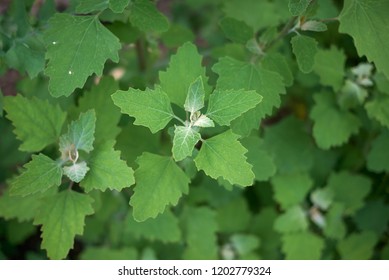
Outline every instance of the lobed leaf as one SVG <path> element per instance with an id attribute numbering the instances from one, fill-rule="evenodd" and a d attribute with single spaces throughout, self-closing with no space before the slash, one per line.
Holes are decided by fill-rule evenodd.
<path id="1" fill-rule="evenodd" d="M 22 174 L 15 178 L 11 183 L 11 187 L 10 194 L 12 195 L 25 196 L 36 193 L 45 191 L 52 187 L 56 187 L 60 186 L 63 172 L 60 164 L 48 157 L 43 154 L 36 155 L 32 155 L 32 160 L 25 165 L 24 164 L 25 169 Z"/>
<path id="2" fill-rule="evenodd" d="M 289 9 L 290 13 L 294 16 L 298 16 L 303 14 L 305 12 L 309 5 L 311 1 L 312 0 L 289 0 Z"/>
<path id="3" fill-rule="evenodd" d="M 134 184 L 135 182 L 132 168 L 127 166 L 126 162 L 120 159 L 120 152 L 113 149 L 114 143 L 112 140 L 101 144 L 94 149 L 87 162 L 90 169 L 80 184 L 87 192 L 97 189 L 103 191 L 110 189 L 119 191 Z"/>
<path id="4" fill-rule="evenodd" d="M 199 76 L 194 82 L 190 84 L 185 102 L 184 107 L 187 112 L 193 113 L 200 110 L 200 109 L 204 107 L 204 100 L 205 94 L 204 87 L 201 76 Z"/>
<path id="5" fill-rule="evenodd" d="M 313 69 L 315 62 L 315 57 L 318 50 L 317 45 L 317 41 L 313 38 L 303 35 L 300 35 L 292 37 L 291 41 L 293 53 L 294 53 L 296 57 L 297 63 L 301 72 L 306 73 L 310 73 Z"/>
<path id="6" fill-rule="evenodd" d="M 84 225 L 85 216 L 93 214 L 94 211 L 91 205 L 93 201 L 93 199 L 87 195 L 68 190 L 67 190 L 45 198 L 45 200 L 35 218 L 34 223 L 36 225 L 42 225 L 42 243 L 41 245 L 42 249 L 46 249 L 48 257 L 51 259 L 62 259 L 66 257 L 70 249 L 73 248 L 74 239 L 77 234 L 82 234 Z"/>
<path id="7" fill-rule="evenodd" d="M 192 128 L 193 127 L 176 126 L 174 132 L 172 152 L 173 153 L 173 157 L 176 161 L 180 161 L 184 159 L 189 156 L 191 156 L 195 145 L 201 139 L 201 135 Z"/>
<path id="8" fill-rule="evenodd" d="M 325 246 L 324 240 L 320 237 L 312 233 L 308 232 L 302 232 L 300 233 L 296 233 L 284 235 L 282 238 L 282 250 L 285 254 L 287 260 L 316 260 L 320 259 L 322 253 Z"/>
<path id="9" fill-rule="evenodd" d="M 254 177 L 252 170 L 252 166 L 248 164 L 244 155 L 247 151 L 240 143 L 238 140 L 239 136 L 228 130 L 228 131 L 203 141 L 200 151 L 196 157 L 195 160 L 196 165 L 199 170 L 203 170 L 207 175 L 215 179 L 222 177 L 232 184 L 238 184 L 244 186 L 252 185 Z"/>
<path id="10" fill-rule="evenodd" d="M 135 0 L 131 2 L 130 17 L 130 22 L 136 27 L 140 30 L 146 32 L 166 32 L 169 28 L 169 23 L 166 17 L 161 13 L 157 9 L 154 3 L 148 0 Z"/>
<path id="11" fill-rule="evenodd" d="M 71 149 L 82 150 L 88 153 L 93 150 L 93 146 L 95 129 L 96 117 L 94 109 L 88 111 L 80 114 L 78 120 L 72 122 L 68 127 L 68 132 L 60 137 L 60 151 L 63 153 L 67 153 Z"/>
<path id="12" fill-rule="evenodd" d="M 7 113 L 7 118 L 12 121 L 15 128 L 14 132 L 18 138 L 23 142 L 20 146 L 20 151 L 32 152 L 36 152 L 57 141 L 67 114 L 63 112 L 58 105 L 56 106 L 51 105 L 48 101 L 41 100 L 37 98 L 30 99 L 17 95 L 18 96 L 4 98 L 4 109 Z"/>
<path id="13" fill-rule="evenodd" d="M 98 84 L 93 86 L 90 91 L 85 92 L 83 96 L 78 99 L 78 103 L 77 112 L 85 112 L 91 109 L 95 110 L 96 115 L 95 134 L 94 132 L 95 140 L 95 144 L 108 140 L 114 140 L 121 130 L 117 126 L 121 117 L 120 109 L 114 105 L 111 95 L 119 89 L 118 83 L 111 77 L 105 76 L 100 80 Z"/>
<path id="14" fill-rule="evenodd" d="M 89 170 L 89 168 L 87 165 L 85 161 L 77 163 L 75 163 L 69 166 L 64 166 L 63 169 L 63 173 L 70 179 L 74 182 L 78 183 L 82 180 L 83 180 L 86 174 Z"/>
<path id="15" fill-rule="evenodd" d="M 118 53 L 121 45 L 117 37 L 112 34 L 109 30 L 102 25 L 96 16 L 74 16 L 64 13 L 54 15 L 49 21 L 48 28 L 44 34 L 47 50 L 46 57 L 49 61 L 44 73 L 50 78 L 49 85 L 49 91 L 55 97 L 64 96 L 68 96 L 77 88 L 82 88 L 88 77 L 95 73 L 96 75 L 101 76 L 103 72 L 104 64 L 109 58 L 114 62 L 118 62 L 119 58 Z"/>
<path id="16" fill-rule="evenodd" d="M 207 110 L 206 115 L 220 125 L 230 125 L 231 121 L 237 118 L 260 103 L 262 99 L 262 97 L 254 91 L 236 90 L 215 90 L 210 96 Z"/>
<path id="17" fill-rule="evenodd" d="M 341 87 L 343 85 L 345 72 L 344 66 L 346 61 L 346 57 L 343 51 L 331 45 L 331 49 L 325 50 L 319 49 L 315 57 L 315 62 L 313 70 L 319 75 L 322 84 L 326 86 L 330 86 L 335 90 L 333 91 L 338 91 Z"/>
<path id="18" fill-rule="evenodd" d="M 314 95 L 315 104 L 310 115 L 314 122 L 313 131 L 313 135 L 318 146 L 323 149 L 327 149 L 344 144 L 354 134 L 358 133 L 361 125 L 360 119 L 350 112 L 339 109 L 334 103 L 333 97 L 330 93 L 326 92 Z"/>
<path id="19" fill-rule="evenodd" d="M 134 124 L 148 127 L 152 133 L 155 133 L 166 126 L 174 116 L 170 103 L 169 97 L 166 94 L 160 87 L 157 87 L 153 90 L 148 88 L 144 91 L 137 89 L 130 88 L 128 91 L 118 91 L 113 94 L 112 97 L 114 104 L 120 108 L 121 112 L 129 115 L 135 118 Z"/>
<path id="20" fill-rule="evenodd" d="M 150 218 L 156 218 L 158 214 L 163 213 L 167 205 L 176 205 L 180 197 L 184 194 L 188 193 L 188 188 L 189 180 L 185 173 L 176 165 L 172 158 L 156 155 L 149 153 L 143 153 L 137 160 L 139 167 L 135 171 L 135 179 L 136 183 L 133 196 L 131 197 L 130 204 L 133 208 L 133 215 L 136 221 L 144 221 Z"/>
<path id="21" fill-rule="evenodd" d="M 378 70 L 384 73 L 388 79 L 389 77 L 389 65 L 387 62 L 389 58 L 389 50 L 386 43 L 389 41 L 389 33 L 386 31 L 389 24 L 389 19 L 386 12 L 389 10 L 389 2 L 385 0 L 345 0 L 343 8 L 339 17 L 340 24 L 338 32 L 350 34 L 354 40 L 354 43 L 360 56 L 366 55 L 367 59 L 374 62 Z"/>
<path id="22" fill-rule="evenodd" d="M 160 85 L 161 85 L 163 91 L 168 95 L 171 102 L 181 106 L 185 103 L 186 97 L 191 83 L 201 76 L 204 84 L 206 96 L 209 92 L 210 88 L 207 84 L 208 79 L 205 74 L 205 69 L 202 65 L 202 58 L 199 54 L 195 45 L 189 42 L 187 42 L 177 49 L 177 53 L 170 58 L 169 66 L 166 71 L 159 72 Z"/>

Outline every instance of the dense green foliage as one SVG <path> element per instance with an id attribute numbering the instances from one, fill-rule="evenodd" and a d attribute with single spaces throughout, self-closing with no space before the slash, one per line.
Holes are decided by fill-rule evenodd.
<path id="1" fill-rule="evenodd" d="M 103 259 L 389 259 L 389 32 L 389 0 L 312 1 L 308 0 L 158 0 L 89 0 L 45 1 L 21 0 L 2 3 L 0 13 L 0 87 L 0 258 Z"/>

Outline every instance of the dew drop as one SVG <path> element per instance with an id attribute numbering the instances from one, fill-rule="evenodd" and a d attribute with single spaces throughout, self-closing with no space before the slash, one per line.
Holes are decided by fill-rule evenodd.
<path id="1" fill-rule="evenodd" d="M 72 75 L 73 73 L 70 69 L 68 72 L 69 75 Z"/>
<path id="2" fill-rule="evenodd" d="M 52 44 L 55 45 L 58 43 L 55 41 L 53 41 Z"/>

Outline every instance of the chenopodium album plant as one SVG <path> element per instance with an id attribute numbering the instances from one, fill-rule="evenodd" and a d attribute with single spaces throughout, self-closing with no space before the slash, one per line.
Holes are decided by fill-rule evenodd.
<path id="1" fill-rule="evenodd" d="M 72 1 L 65 13 L 54 13 L 53 1 L 46 1 L 34 24 L 29 22 L 26 13 L 29 1 L 12 1 L 9 19 L 1 19 L 8 34 L 2 33 L 1 69 L 13 68 L 26 75 L 18 87 L 20 94 L 4 97 L 4 110 L 19 142 L 12 138 L 11 125 L 4 119 L 0 119 L 2 134 L 13 158 L 5 156 L 1 166 L 13 170 L 3 178 L 7 186 L 0 198 L 0 215 L 7 220 L 7 232 L 18 232 L 20 240 L 32 234 L 31 221 L 41 229 L 42 247 L 52 259 L 66 258 L 73 247 L 84 247 L 78 258 L 124 259 L 151 258 L 215 259 L 219 258 L 354 259 L 389 258 L 388 232 L 389 208 L 387 201 L 389 162 L 389 113 L 388 20 L 389 2 L 385 0 L 345 0 L 342 8 L 330 1 L 293 0 L 281 1 L 234 0 L 173 2 L 184 15 L 186 6 L 211 18 L 219 17 L 217 22 L 209 20 L 197 31 L 208 41 L 210 52 L 200 56 L 191 30 L 174 21 L 170 22 L 150 0 L 81 1 Z M 154 66 L 159 70 L 164 47 L 177 48 L 155 80 Z M 136 72 L 133 61 L 139 62 L 140 77 L 128 77 L 129 73 Z M 27 161 L 15 174 L 14 166 Z M 339 31 L 332 26 L 339 21 Z M 348 33 L 352 40 L 339 33 Z"/>
<path id="2" fill-rule="evenodd" d="M 244 186 L 252 185 L 254 178 L 254 174 L 244 155 L 247 151 L 239 141 L 239 136 L 229 130 L 207 139 L 203 139 L 200 132 L 200 128 L 214 127 L 215 123 L 226 126 L 245 112 L 253 108 L 261 101 L 262 97 L 254 91 L 236 90 L 216 90 L 210 94 L 206 112 L 202 114 L 201 110 L 204 106 L 205 91 L 202 77 L 200 76 L 189 85 L 185 101 L 181 106 L 185 109 L 187 118 L 185 121 L 176 116 L 171 108 L 169 96 L 158 85 L 154 90 L 148 89 L 144 91 L 133 89 L 126 91 L 118 91 L 112 95 L 114 103 L 121 108 L 122 112 L 136 118 L 134 124 L 147 126 L 154 133 L 162 129 L 173 119 L 177 119 L 181 124 L 174 127 L 172 153 L 174 161 L 181 161 L 191 156 L 196 144 L 201 141 L 201 147 L 194 160 L 198 170 L 203 170 L 206 174 L 215 179 L 221 177 L 233 184 Z M 188 192 L 188 179 L 185 174 L 170 157 L 163 157 L 151 154 L 144 154 L 138 159 L 139 169 L 135 175 L 137 179 L 137 186 L 130 202 L 134 209 L 133 213 L 136 220 L 142 221 L 150 217 L 154 218 L 165 209 L 166 205 L 171 204 L 175 205 L 182 194 Z M 176 93 L 177 100 L 182 100 L 186 93 Z M 193 48 L 191 44 L 185 45 Z M 150 194 L 155 197 L 150 199 Z M 143 176 L 148 177 L 145 181 Z"/>

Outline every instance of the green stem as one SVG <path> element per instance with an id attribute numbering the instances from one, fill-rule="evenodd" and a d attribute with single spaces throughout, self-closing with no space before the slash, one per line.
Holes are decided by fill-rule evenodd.
<path id="1" fill-rule="evenodd" d="M 339 21 L 339 18 L 337 17 L 333 17 L 335 18 L 329 18 L 321 19 L 318 21 L 324 22 L 328 22 Z"/>
<path id="2" fill-rule="evenodd" d="M 172 115 L 173 118 L 179 121 L 184 125 L 185 125 L 185 121 L 182 120 L 182 119 L 175 115 Z"/>
<path id="3" fill-rule="evenodd" d="M 277 37 L 271 41 L 263 48 L 263 52 L 264 52 L 275 45 L 276 43 L 284 37 L 288 35 L 293 28 L 293 27 L 295 24 L 297 17 L 292 17 L 285 25 L 281 31 L 279 32 Z"/>
<path id="4" fill-rule="evenodd" d="M 135 44 L 138 61 L 138 67 L 140 71 L 141 72 L 145 72 L 145 71 L 147 68 L 147 62 L 146 53 L 145 42 L 143 38 L 141 38 L 137 40 L 136 44 Z"/>

